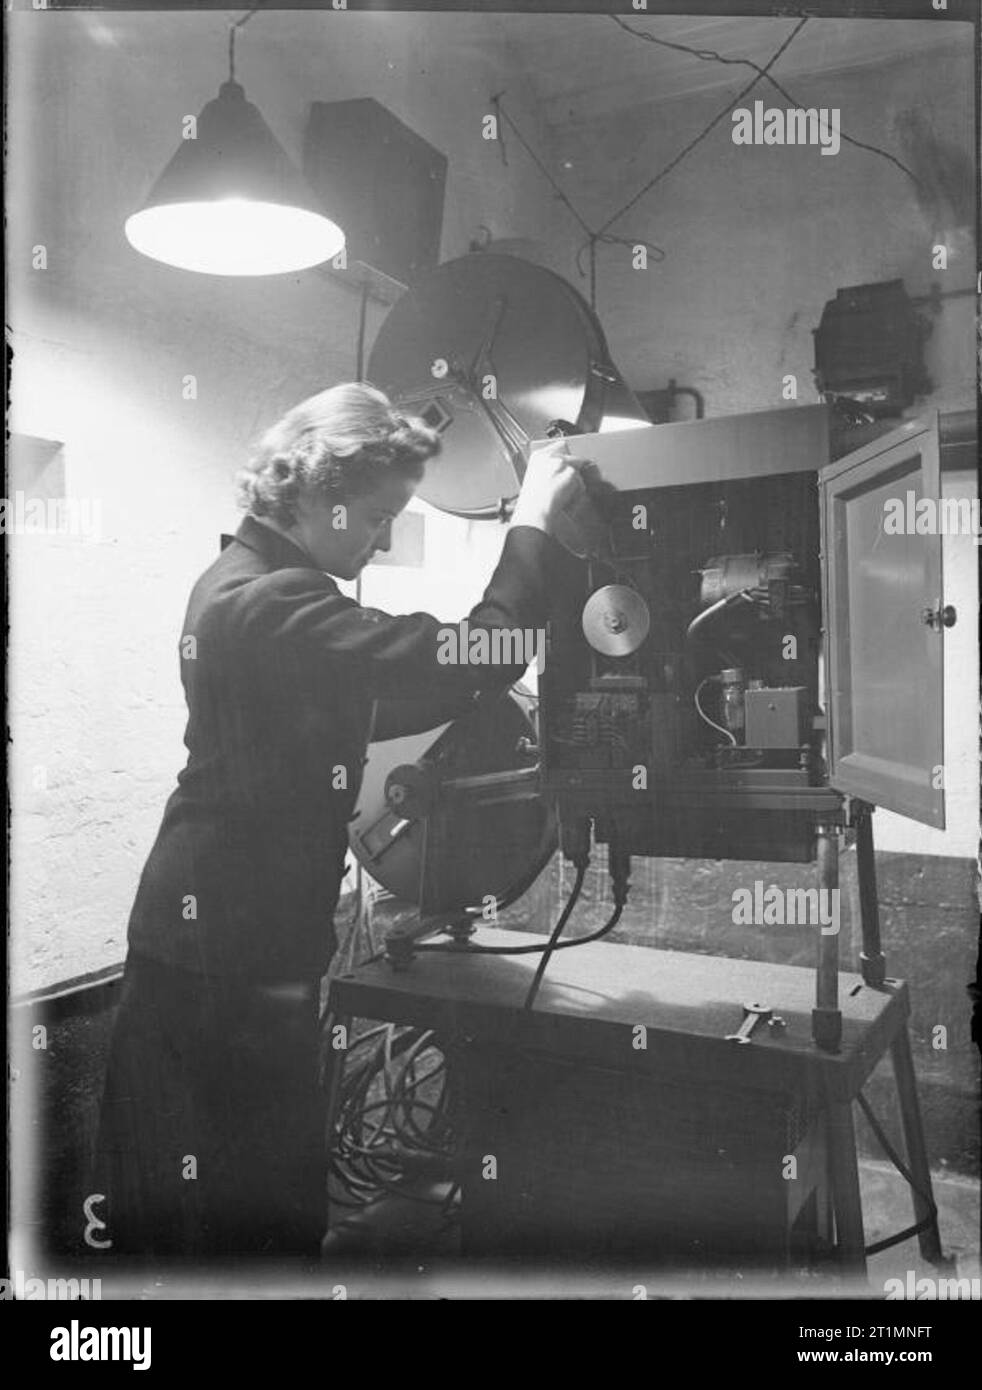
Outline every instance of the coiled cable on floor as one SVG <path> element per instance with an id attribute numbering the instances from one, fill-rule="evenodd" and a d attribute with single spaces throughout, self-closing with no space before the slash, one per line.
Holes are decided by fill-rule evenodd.
<path id="1" fill-rule="evenodd" d="M 456 1141 L 450 1118 L 450 1101 L 445 1060 L 432 1031 L 392 1024 L 371 1027 L 350 1041 L 342 1057 L 336 1054 L 333 1065 L 343 1065 L 328 1143 L 328 1177 L 332 1205 L 361 1209 L 389 1195 L 440 1207 L 449 1215 L 458 1190 L 451 1170 Z M 437 1197 L 413 1190 L 419 1180 L 449 1185 L 447 1192 Z"/>

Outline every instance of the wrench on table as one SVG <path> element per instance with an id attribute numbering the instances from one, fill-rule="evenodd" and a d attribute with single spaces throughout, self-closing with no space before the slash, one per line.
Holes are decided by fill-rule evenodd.
<path id="1" fill-rule="evenodd" d="M 744 1019 L 737 1033 L 726 1035 L 725 1040 L 743 1044 L 750 1043 L 752 1034 L 760 1022 L 770 1019 L 773 1012 L 769 1007 L 758 1003 L 745 1003 L 743 1007 Z"/>

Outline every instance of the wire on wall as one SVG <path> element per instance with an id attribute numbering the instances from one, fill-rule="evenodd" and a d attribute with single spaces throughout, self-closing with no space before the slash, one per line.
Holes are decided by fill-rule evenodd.
<path id="1" fill-rule="evenodd" d="M 688 54 L 702 61 L 709 61 L 724 65 L 749 67 L 757 72 L 759 78 L 767 81 L 793 107 L 799 107 L 800 103 L 767 69 L 747 58 L 727 57 L 709 49 L 700 49 L 658 37 L 652 33 L 634 28 L 616 15 L 609 15 L 619 27 L 634 37 L 661 47 Z M 840 128 L 839 135 L 841 140 L 856 147 L 878 155 L 895 165 L 920 188 L 921 184 L 913 172 L 895 155 L 871 143 L 864 142 L 849 135 Z"/>
<path id="2" fill-rule="evenodd" d="M 640 190 L 598 228 L 593 230 L 529 144 L 514 121 L 501 105 L 502 92 L 492 95 L 490 100 L 501 121 L 505 122 L 553 189 L 559 199 L 587 234 L 577 253 L 576 264 L 581 276 L 589 274 L 589 298 L 591 307 L 596 308 L 596 247 L 600 244 L 642 245 L 659 261 L 666 256 L 662 249 L 649 242 L 611 232 L 610 228 L 683 161 L 768 73 L 794 40 L 808 21 L 806 16 L 798 21 L 794 28 L 763 67 L 754 64 L 755 78 L 687 144 L 669 163 L 656 173 Z M 583 270 L 583 254 L 589 252 L 588 272 Z"/>
<path id="3" fill-rule="evenodd" d="M 506 124 L 553 190 L 557 198 L 567 209 L 586 235 L 576 254 L 576 266 L 582 278 L 590 277 L 589 301 L 592 308 L 596 308 L 596 245 L 601 244 L 620 244 L 632 246 L 641 245 L 655 261 L 665 260 L 665 252 L 655 244 L 642 238 L 593 230 L 529 143 L 513 119 L 501 104 L 502 91 L 491 96 L 490 101 L 498 118 L 499 136 L 502 125 Z M 583 253 L 589 250 L 589 267 L 585 270 L 583 264 Z M 499 138 L 503 162 L 508 163 L 503 143 Z"/>
<path id="4" fill-rule="evenodd" d="M 598 228 L 592 228 L 531 146 L 513 119 L 501 104 L 502 92 L 492 95 L 491 102 L 501 126 L 506 124 L 563 204 L 586 234 L 576 253 L 576 266 L 581 277 L 589 279 L 589 298 L 591 307 L 596 307 L 596 246 L 607 244 L 642 246 L 655 261 L 662 261 L 666 252 L 649 241 L 611 232 L 610 228 L 683 161 L 744 99 L 762 81 L 767 81 L 792 107 L 800 105 L 795 98 L 771 73 L 772 68 L 808 22 L 808 16 L 801 18 L 770 59 L 762 65 L 746 58 L 728 57 L 710 49 L 702 49 L 661 38 L 649 32 L 636 29 L 616 15 L 608 15 L 620 28 L 633 37 L 672 50 L 686 53 L 700 60 L 750 68 L 755 75 L 752 81 L 630 199 Z M 844 142 L 882 157 L 902 171 L 918 187 L 922 186 L 915 174 L 896 156 L 878 146 L 849 135 L 840 128 L 839 135 Z M 503 161 L 508 164 L 503 139 L 501 149 Z"/>
<path id="5" fill-rule="evenodd" d="M 632 208 L 654 187 L 679 165 L 711 132 L 734 108 L 738 106 L 783 54 L 808 22 L 806 17 L 800 20 L 765 65 L 748 85 L 723 109 L 666 165 L 660 170 L 631 198 L 598 229 L 603 233 L 616 221 Z"/>

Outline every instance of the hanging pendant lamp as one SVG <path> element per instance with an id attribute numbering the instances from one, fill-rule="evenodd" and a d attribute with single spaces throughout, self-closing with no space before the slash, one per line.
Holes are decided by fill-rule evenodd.
<path id="1" fill-rule="evenodd" d="M 230 76 L 197 118 L 195 138 L 185 139 L 158 179 L 141 209 L 127 219 L 124 232 L 131 245 L 142 254 L 181 269 L 222 276 L 259 276 L 302 270 L 335 256 L 345 244 L 344 231 L 330 219 L 234 76 L 234 26 L 229 43 Z"/>

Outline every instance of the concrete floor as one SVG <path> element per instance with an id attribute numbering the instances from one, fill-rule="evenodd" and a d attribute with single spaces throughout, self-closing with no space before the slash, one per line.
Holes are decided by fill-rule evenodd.
<path id="1" fill-rule="evenodd" d="M 409 1260 L 452 1268 L 458 1249 L 458 1228 L 440 1221 L 434 1209 L 416 1202 L 391 1199 L 350 1220 L 337 1223 L 325 1242 L 324 1257 L 331 1262 Z M 908 1270 L 916 1278 L 945 1276 L 971 1279 L 980 1277 L 980 1184 L 970 1179 L 939 1170 L 932 1174 L 944 1254 L 954 1265 L 943 1271 L 936 1270 L 921 1257 L 916 1237 L 870 1258 L 867 1296 L 883 1298 L 887 1279 L 899 1278 L 906 1283 Z M 887 1162 L 861 1160 L 859 1165 L 866 1241 L 870 1245 L 914 1223 L 910 1195 L 903 1177 Z M 780 1297 L 784 1291 L 774 1288 L 774 1296 Z"/>
<path id="2" fill-rule="evenodd" d="M 980 1184 L 968 1178 L 942 1171 L 933 1171 L 932 1176 L 933 1194 L 939 1213 L 939 1224 L 943 1253 L 956 1264 L 947 1277 L 980 1278 Z M 860 1177 L 866 1241 L 871 1244 L 912 1223 L 912 1206 L 905 1181 L 890 1163 L 867 1160 L 860 1162 Z M 937 1277 L 937 1273 L 921 1256 L 915 1238 L 871 1258 L 869 1262 L 870 1283 L 874 1289 L 881 1289 L 888 1278 L 906 1279 L 906 1271 L 913 1270 L 916 1278 L 927 1276 Z"/>
<path id="3" fill-rule="evenodd" d="M 343 1297 L 358 1300 L 626 1301 L 638 1298 L 638 1284 L 644 1284 L 646 1298 L 658 1300 L 717 1299 L 783 1300 L 836 1298 L 885 1300 L 885 1280 L 930 1277 L 979 1278 L 979 1183 L 938 1169 L 932 1177 L 944 1249 L 956 1268 L 937 1271 L 921 1259 L 915 1238 L 871 1259 L 868 1281 L 843 1282 L 827 1270 L 797 1270 L 749 1275 L 733 1269 L 696 1273 L 608 1268 L 576 1261 L 464 1261 L 459 1256 L 459 1228 L 440 1220 L 437 1208 L 395 1198 L 366 1211 L 344 1229 L 339 1223 L 326 1240 L 322 1260 L 301 1269 L 270 1267 L 268 1261 L 237 1269 L 233 1285 L 226 1271 L 216 1277 L 205 1270 L 155 1270 L 153 1277 L 104 1281 L 103 1297 L 204 1299 L 253 1298 L 299 1299 Z M 860 1161 L 860 1174 L 867 1242 L 874 1242 L 912 1223 L 911 1205 L 904 1180 L 885 1162 Z"/>

